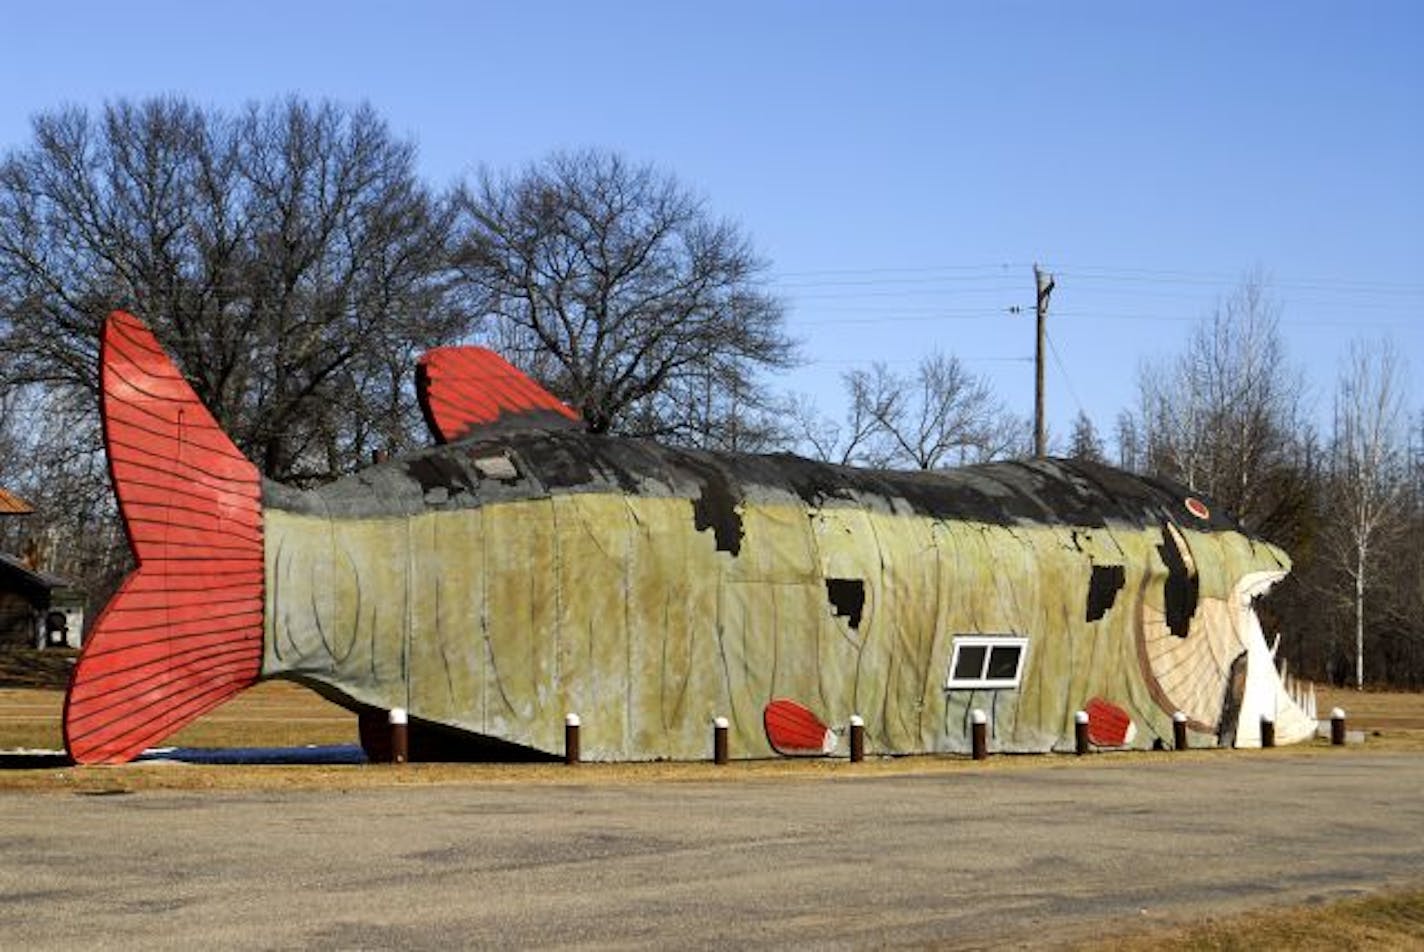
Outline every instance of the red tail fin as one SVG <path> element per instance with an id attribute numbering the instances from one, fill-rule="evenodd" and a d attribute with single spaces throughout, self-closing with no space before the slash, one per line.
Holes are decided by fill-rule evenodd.
<path id="1" fill-rule="evenodd" d="M 513 416 L 535 417 L 547 425 L 568 426 L 579 420 L 578 414 L 491 350 L 477 347 L 443 347 L 422 355 L 417 367 L 417 395 L 428 426 L 435 437 L 442 442 L 452 442 L 470 434 L 475 428 Z"/>
<path id="2" fill-rule="evenodd" d="M 104 325 L 101 356 L 101 389 L 104 427 L 111 477 L 138 566 L 97 620 L 73 674 L 65 704 L 64 729 L 69 754 L 79 763 L 125 762 L 256 681 L 261 667 L 263 627 L 263 555 L 260 474 L 224 434 L 145 325 L 131 315 L 115 311 Z"/>

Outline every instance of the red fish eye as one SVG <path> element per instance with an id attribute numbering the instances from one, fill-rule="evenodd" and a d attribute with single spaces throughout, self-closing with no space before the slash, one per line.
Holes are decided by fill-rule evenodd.
<path id="1" fill-rule="evenodd" d="M 1188 511 L 1197 518 L 1204 521 L 1210 519 L 1210 510 L 1202 501 L 1194 497 L 1188 497 L 1185 501 L 1185 506 Z"/>

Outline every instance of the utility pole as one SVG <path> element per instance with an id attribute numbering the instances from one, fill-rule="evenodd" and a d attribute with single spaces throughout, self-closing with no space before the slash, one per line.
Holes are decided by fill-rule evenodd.
<path id="1" fill-rule="evenodd" d="M 1046 321 L 1049 299 L 1054 286 L 1054 280 L 1052 274 L 1042 271 L 1035 262 L 1034 271 L 1036 290 L 1036 314 L 1037 330 L 1035 396 L 1035 458 L 1043 458 L 1047 456 L 1045 410 L 1045 361 Z"/>

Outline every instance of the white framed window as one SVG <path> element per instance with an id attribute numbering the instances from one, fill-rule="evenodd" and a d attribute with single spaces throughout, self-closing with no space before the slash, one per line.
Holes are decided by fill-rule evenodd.
<path id="1" fill-rule="evenodd" d="M 973 689 L 1011 689 L 1019 686 L 1027 651 L 1028 639 L 1024 637 L 1000 636 L 958 636 L 953 639 L 953 650 L 946 690 Z"/>

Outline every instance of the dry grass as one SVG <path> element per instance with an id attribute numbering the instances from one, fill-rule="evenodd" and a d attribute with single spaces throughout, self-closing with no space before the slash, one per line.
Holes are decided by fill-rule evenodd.
<path id="1" fill-rule="evenodd" d="M 356 743 L 357 737 L 356 717 L 352 713 L 291 682 L 271 681 L 259 684 L 170 737 L 164 745 L 192 747 L 269 747 Z M 34 749 L 62 749 L 63 691 L 27 688 L 0 688 L 0 750 L 21 748 Z"/>
<path id="2" fill-rule="evenodd" d="M 1104 754 L 1092 757 L 994 757 L 981 765 L 962 757 L 906 757 L 871 760 L 853 767 L 841 760 L 751 761 L 718 768 L 707 764 L 586 764 L 574 772 L 559 764 L 418 764 L 405 767 L 319 766 L 180 766 L 147 763 L 121 767 L 72 767 L 59 770 L 0 770 L 0 790 L 66 791 L 123 790 L 250 790 L 254 788 L 338 788 L 424 784 L 502 783 L 636 783 L 690 780 L 753 780 L 780 776 L 841 777 L 965 770 L 1051 770 L 1070 767 L 1108 768 L 1184 758 L 1287 756 L 1330 756 L 1330 747 L 1321 741 L 1272 751 L 1201 750 L 1182 753 Z M 306 744 L 356 744 L 356 715 L 291 682 L 262 682 L 179 732 L 166 743 L 181 747 L 297 747 Z M 1321 710 L 1346 706 L 1352 729 L 1366 729 L 1369 750 L 1424 751 L 1424 694 L 1320 692 Z M 9 687 L 0 690 L 0 750 L 60 750 L 64 743 L 60 727 L 65 695 L 60 690 Z"/>
<path id="3" fill-rule="evenodd" d="M 32 688 L 66 690 L 71 670 L 79 654 L 77 650 L 52 648 L 41 650 L 7 647 L 0 649 L 0 688 Z"/>
<path id="4" fill-rule="evenodd" d="M 1317 687 L 1318 714 L 1327 718 L 1332 708 L 1339 707 L 1345 711 L 1351 728 L 1386 733 L 1401 730 L 1424 731 L 1424 693 L 1396 692 Z"/>
<path id="5" fill-rule="evenodd" d="M 962 757 L 913 757 L 872 760 L 854 767 L 841 760 L 738 762 L 722 769 L 705 763 L 582 765 L 574 772 L 562 765 L 422 764 L 405 766 L 265 766 L 140 764 L 112 767 L 0 771 L 0 790 L 79 792 L 110 789 L 326 789 L 415 784 L 510 783 L 625 783 L 700 780 L 755 780 L 789 775 L 833 778 L 882 774 L 987 770 L 1062 769 L 1068 766 L 1110 768 L 1186 758 L 1285 756 L 1329 756 L 1329 745 L 1318 742 L 1270 751 L 1220 751 L 1114 753 L 1081 759 L 1068 756 L 995 757 L 980 765 Z M 356 716 L 291 682 L 273 681 L 260 684 L 176 734 L 167 744 L 190 747 L 273 747 L 356 743 Z M 1349 710 L 1351 727 L 1365 729 L 1370 750 L 1424 751 L 1424 728 L 1393 726 L 1424 723 L 1424 694 L 1320 694 L 1324 710 L 1337 703 Z M 60 749 L 63 693 L 54 689 L 0 688 L 0 749 Z"/>
<path id="6" fill-rule="evenodd" d="M 206 747 L 287 746 L 356 743 L 357 735 L 355 715 L 292 682 L 271 681 L 259 684 L 183 730 L 166 742 L 175 746 Z M 60 749 L 63 745 L 61 722 L 64 686 L 76 652 L 0 650 L 0 749 Z M 1371 747 L 1424 751 L 1424 693 L 1365 691 L 1319 687 L 1317 700 L 1322 718 L 1337 705 L 1347 712 L 1350 729 L 1366 731 Z"/>
<path id="7" fill-rule="evenodd" d="M 1127 952 L 1179 952 L 1183 950 L 1218 950 L 1222 952 L 1254 952 L 1261 949 L 1304 950 L 1308 952 L 1334 952 L 1338 950 L 1424 950 L 1424 889 L 1414 889 L 1319 906 L 1275 909 L 1229 916 L 1188 927 L 1161 929 L 1093 940 L 1075 948 Z"/>

